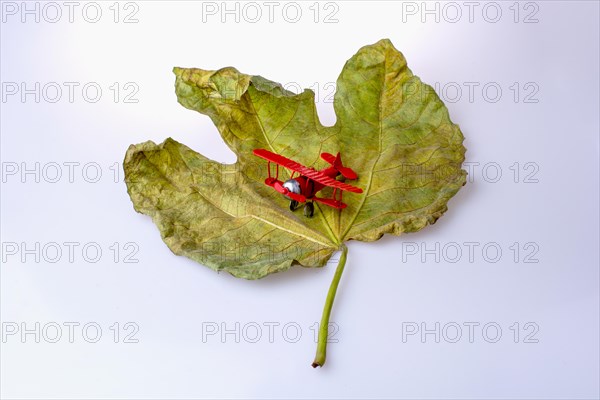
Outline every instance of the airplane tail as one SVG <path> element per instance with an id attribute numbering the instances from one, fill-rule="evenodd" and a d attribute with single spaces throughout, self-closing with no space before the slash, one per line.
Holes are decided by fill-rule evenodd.
<path id="1" fill-rule="evenodd" d="M 339 151 L 335 157 L 329 153 L 322 153 L 321 158 L 332 165 L 338 172 L 347 179 L 353 180 L 357 179 L 357 174 L 350 168 L 343 166 L 341 158 Z"/>

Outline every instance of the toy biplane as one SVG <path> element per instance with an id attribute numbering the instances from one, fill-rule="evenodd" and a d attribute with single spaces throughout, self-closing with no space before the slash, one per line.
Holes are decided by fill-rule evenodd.
<path id="1" fill-rule="evenodd" d="M 314 213 L 314 201 L 339 209 L 344 209 L 347 205 L 342 202 L 342 191 L 347 191 L 355 193 L 363 193 L 362 189 L 335 179 L 340 175 L 349 180 L 357 180 L 357 174 L 350 168 L 343 166 L 339 151 L 335 157 L 329 153 L 322 153 L 321 158 L 332 165 L 322 170 L 317 170 L 302 165 L 281 155 L 262 149 L 255 149 L 253 154 L 268 161 L 268 177 L 265 181 L 266 185 L 270 186 L 290 199 L 290 210 L 294 211 L 298 208 L 300 203 L 305 203 L 304 210 L 304 215 L 311 218 Z M 279 166 L 289 169 L 292 173 L 289 179 L 283 182 L 278 179 L 279 171 Z M 332 198 L 320 198 L 315 195 L 325 187 L 333 187 L 333 193 Z M 271 162 L 276 164 L 275 177 L 271 172 Z M 300 175 L 294 177 L 295 173 Z"/>

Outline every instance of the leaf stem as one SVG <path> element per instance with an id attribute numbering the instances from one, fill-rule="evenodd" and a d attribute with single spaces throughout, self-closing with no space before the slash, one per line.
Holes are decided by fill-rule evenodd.
<path id="1" fill-rule="evenodd" d="M 319 328 L 318 340 L 316 356 L 312 366 L 314 368 L 323 366 L 326 360 L 326 351 L 328 336 L 328 329 L 330 316 L 334 300 L 341 277 L 344 270 L 347 257 L 347 252 L 348 250 L 345 244 L 342 244 L 342 253 L 327 295 Z"/>

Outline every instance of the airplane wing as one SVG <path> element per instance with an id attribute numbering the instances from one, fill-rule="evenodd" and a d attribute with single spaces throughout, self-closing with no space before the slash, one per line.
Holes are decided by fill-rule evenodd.
<path id="1" fill-rule="evenodd" d="M 341 209 L 345 208 L 348 206 L 346 204 L 340 201 L 332 199 L 326 198 L 320 198 L 315 196 L 314 198 L 313 196 L 313 200 L 324 204 L 334 208 Z"/>
<path id="2" fill-rule="evenodd" d="M 336 180 L 325 175 L 313 168 L 309 168 L 278 154 L 273 153 L 265 149 L 254 149 L 254 154 L 268 161 L 274 162 L 284 167 L 296 172 L 324 185 L 342 190 L 358 193 L 362 193 L 363 189 Z"/>

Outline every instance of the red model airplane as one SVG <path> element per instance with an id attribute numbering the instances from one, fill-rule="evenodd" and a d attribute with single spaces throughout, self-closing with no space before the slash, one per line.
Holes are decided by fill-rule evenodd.
<path id="1" fill-rule="evenodd" d="M 351 169 L 342 165 L 340 153 L 335 156 L 329 153 L 322 153 L 321 158 L 332 165 L 320 171 L 306 167 L 292 160 L 264 149 L 254 149 L 254 154 L 268 161 L 268 177 L 265 181 L 266 185 L 270 186 L 287 197 L 291 199 L 290 210 L 293 211 L 297 209 L 300 203 L 305 203 L 304 212 L 305 216 L 312 217 L 314 212 L 313 200 L 341 210 L 347 206 L 342 200 L 342 191 L 348 191 L 356 193 L 363 193 L 362 189 L 337 180 L 336 177 L 340 174 L 347 179 L 353 180 L 357 179 L 357 174 Z M 291 178 L 284 182 L 278 180 L 279 166 L 280 165 L 292 171 Z M 325 187 L 333 187 L 333 198 L 321 198 L 314 195 Z M 276 177 L 271 177 L 271 162 L 276 163 Z M 339 199 L 335 198 L 339 189 Z M 300 176 L 293 177 L 297 172 Z"/>

